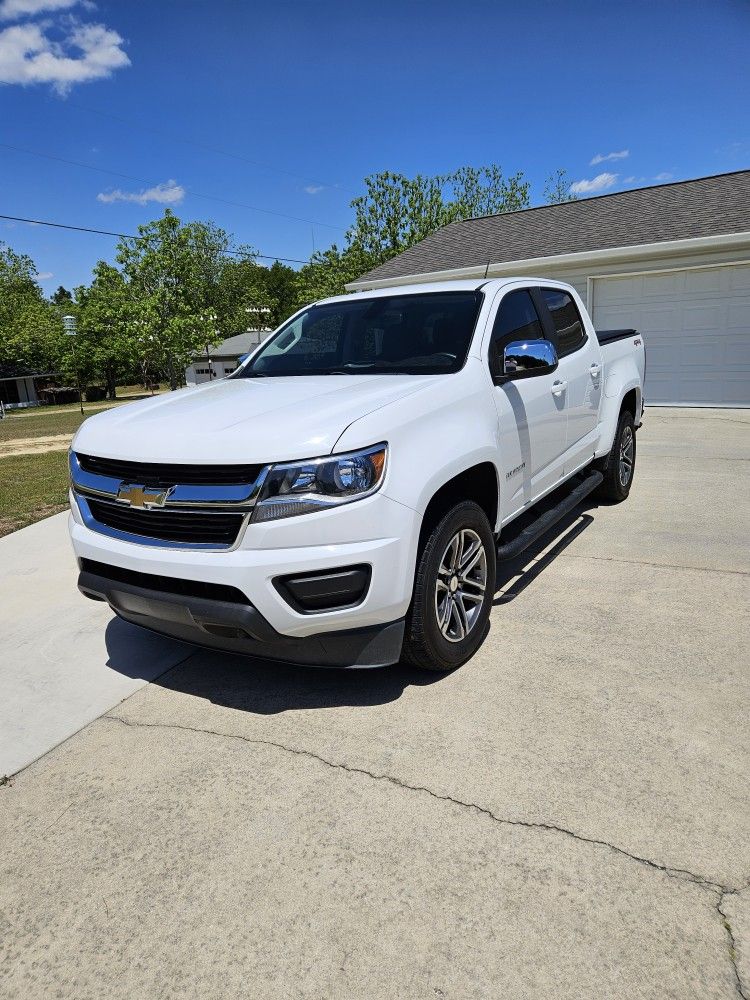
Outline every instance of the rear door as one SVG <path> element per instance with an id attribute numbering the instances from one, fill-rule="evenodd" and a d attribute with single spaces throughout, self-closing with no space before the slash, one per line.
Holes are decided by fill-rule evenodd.
<path id="1" fill-rule="evenodd" d="M 593 455 L 598 436 L 598 424 L 603 381 L 600 348 L 595 336 L 588 332 L 577 304 L 572 295 L 563 289 L 541 286 L 537 295 L 543 321 L 550 324 L 549 335 L 557 349 L 559 361 L 557 375 L 564 388 L 567 419 L 565 474 L 574 471 Z"/>
<path id="2" fill-rule="evenodd" d="M 494 387 L 494 396 L 499 418 L 498 433 L 503 477 L 500 486 L 503 521 L 528 504 L 555 484 L 562 475 L 566 442 L 565 396 L 556 386 L 559 377 L 556 371 L 522 379 L 506 381 Z M 489 345 L 489 363 L 491 373 L 502 372 L 503 351 L 506 345 L 514 341 L 526 341 L 547 339 L 529 288 L 524 287 L 504 292 L 497 303 Z"/>

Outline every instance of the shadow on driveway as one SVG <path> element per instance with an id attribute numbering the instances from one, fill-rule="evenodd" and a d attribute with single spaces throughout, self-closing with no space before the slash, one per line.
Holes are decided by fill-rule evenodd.
<path id="1" fill-rule="evenodd" d="M 394 702 L 408 686 L 426 686 L 440 681 L 446 674 L 417 670 L 403 664 L 368 670 L 341 670 L 294 665 L 214 651 L 165 639 L 159 641 L 170 644 L 171 663 L 160 676 L 154 677 L 154 665 L 148 654 L 155 637 L 145 630 L 115 617 L 108 624 L 105 637 L 109 657 L 108 666 L 129 677 L 146 677 L 159 686 L 209 700 L 215 704 L 263 715 L 274 715 L 288 710 L 315 709 L 346 706 L 366 707 Z M 597 506 L 596 501 L 591 501 L 572 513 L 516 559 L 497 564 L 495 607 L 514 600 L 593 522 L 593 517 L 584 511 Z M 175 655 L 181 649 L 185 654 L 175 664 Z M 525 522 L 520 520 L 513 530 L 521 530 Z"/>
<path id="2" fill-rule="evenodd" d="M 215 704 L 263 715 L 277 714 L 288 710 L 315 709 L 345 706 L 363 707 L 384 704 L 397 700 L 407 686 L 425 686 L 443 679 L 444 674 L 421 671 L 399 664 L 392 667 L 364 670 L 341 670 L 292 665 L 230 654 L 183 644 L 185 658 L 151 681 L 159 686 L 209 700 Z M 114 617 L 108 624 L 105 637 L 110 667 L 132 677 L 145 673 L 147 668 L 142 656 L 145 630 Z"/>

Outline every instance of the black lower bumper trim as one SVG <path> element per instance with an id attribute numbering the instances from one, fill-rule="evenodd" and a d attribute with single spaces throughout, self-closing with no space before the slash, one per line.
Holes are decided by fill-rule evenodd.
<path id="1" fill-rule="evenodd" d="M 254 606 L 179 594 L 171 594 L 112 579 L 83 570 L 79 575 L 78 588 L 85 596 L 97 600 L 105 600 L 118 615 L 125 620 L 172 638 L 223 651 L 311 666 L 348 667 L 377 667 L 396 663 L 400 657 L 405 624 L 404 619 L 380 625 L 342 631 L 329 631 L 302 638 L 284 636 L 276 631 Z"/>

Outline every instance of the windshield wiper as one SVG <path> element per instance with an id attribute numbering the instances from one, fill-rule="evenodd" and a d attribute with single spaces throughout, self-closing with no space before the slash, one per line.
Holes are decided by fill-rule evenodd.
<path id="1" fill-rule="evenodd" d="M 337 368 L 327 369 L 316 374 L 331 375 L 348 375 L 362 373 L 372 370 L 375 366 L 371 364 L 366 364 L 362 365 L 348 365 Z"/>

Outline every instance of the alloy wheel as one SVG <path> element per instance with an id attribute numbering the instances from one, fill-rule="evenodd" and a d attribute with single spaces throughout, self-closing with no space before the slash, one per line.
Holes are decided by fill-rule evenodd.
<path id="1" fill-rule="evenodd" d="M 469 634 L 479 619 L 487 585 L 487 558 L 483 542 L 475 531 L 467 528 L 459 530 L 450 540 L 440 561 L 435 590 L 435 608 L 438 625 L 443 636 L 450 642 L 459 642 Z"/>

